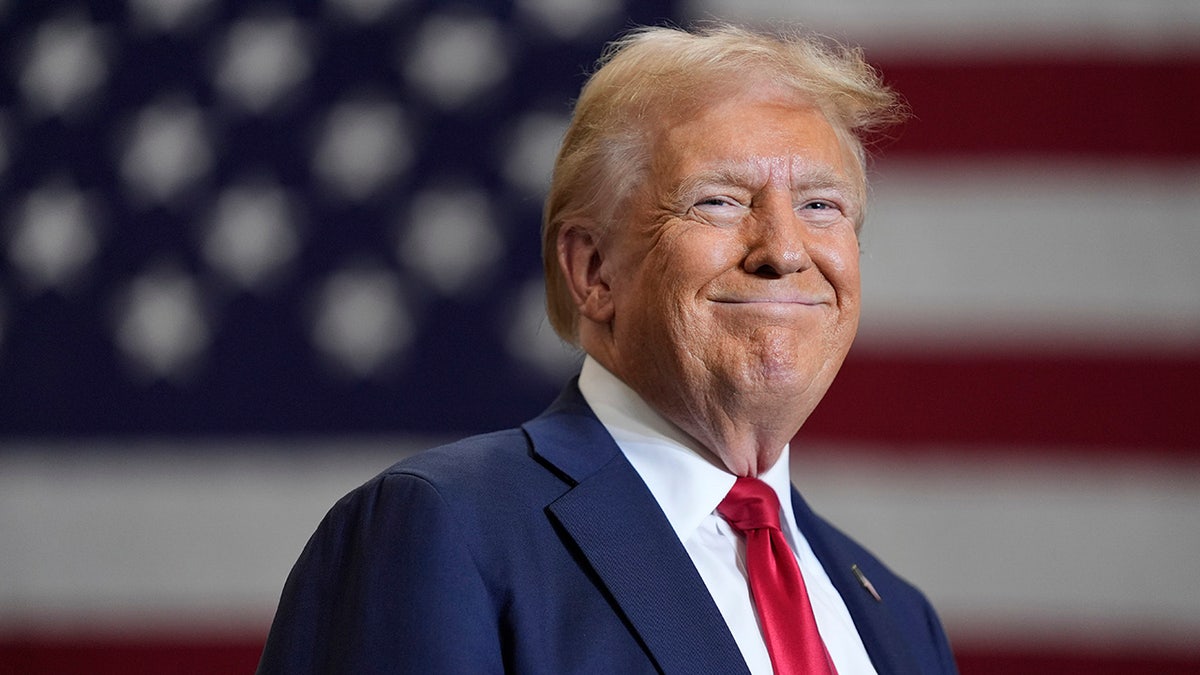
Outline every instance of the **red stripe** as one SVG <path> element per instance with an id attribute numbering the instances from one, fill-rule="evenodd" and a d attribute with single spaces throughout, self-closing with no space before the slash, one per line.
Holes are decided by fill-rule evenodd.
<path id="1" fill-rule="evenodd" d="M 262 640 L 216 640 L 186 639 L 79 641 L 64 638 L 56 640 L 0 640 L 0 672 L 25 675 L 155 675 L 162 673 L 181 675 L 221 675 L 253 672 L 261 652 Z M 1124 675 L 1131 673 L 1153 673 L 1157 675 L 1191 675 L 1200 671 L 1200 653 L 1185 655 L 1127 652 L 1096 654 L 1065 650 L 1015 651 L 981 645 L 956 649 L 956 656 L 962 675 Z"/>
<path id="2" fill-rule="evenodd" d="M 1080 652 L 1043 650 L 1039 651 L 1010 651 L 979 649 L 957 649 L 955 655 L 962 675 L 1051 675 L 1119 675 L 1142 674 L 1165 675 L 1195 675 L 1200 672 L 1200 654 L 1184 655 L 1168 655 L 1148 653 L 1119 653 L 1091 654 Z"/>
<path id="3" fill-rule="evenodd" d="M 1180 457 L 1200 458 L 1200 353 L 1176 356 L 1057 356 L 1042 354 L 925 355 L 860 353 L 852 352 L 826 397 L 797 437 L 801 444 L 819 438 L 900 447 L 931 444 L 1024 446 L 1040 451 L 1054 445 L 1066 450 L 1141 452 Z"/>
<path id="4" fill-rule="evenodd" d="M 189 638 L 155 638 L 139 639 L 135 636 L 122 639 L 99 639 L 43 638 L 0 640 L 0 674 L 26 675 L 147 675 L 166 673 L 177 675 L 213 675 L 235 673 L 254 673 L 262 649 L 263 639 L 228 640 Z"/>
<path id="5" fill-rule="evenodd" d="M 915 116 L 901 131 L 897 142 L 880 144 L 884 156 L 979 155 L 992 156 L 1042 154 L 1175 160 L 1200 158 L 1200 54 L 1166 58 L 1119 60 L 1108 58 L 1057 60 L 1051 58 L 997 61 L 885 61 L 879 64 L 885 79 L 905 96 Z"/>

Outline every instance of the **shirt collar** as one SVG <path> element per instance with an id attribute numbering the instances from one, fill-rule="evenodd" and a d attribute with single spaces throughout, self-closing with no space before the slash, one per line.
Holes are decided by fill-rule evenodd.
<path id="1" fill-rule="evenodd" d="M 681 541 L 686 542 L 707 516 L 711 515 L 733 485 L 737 477 L 726 470 L 714 454 L 652 408 L 636 392 L 588 355 L 584 361 L 579 380 L 579 387 L 585 399 L 652 493 Z M 778 493 L 787 522 L 794 528 L 788 460 L 789 449 L 786 445 L 775 465 L 758 477 Z"/>

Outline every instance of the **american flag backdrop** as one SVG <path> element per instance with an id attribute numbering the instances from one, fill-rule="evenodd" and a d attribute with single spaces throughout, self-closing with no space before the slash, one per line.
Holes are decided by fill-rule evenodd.
<path id="1" fill-rule="evenodd" d="M 252 671 L 287 571 L 326 509 L 342 494 L 404 455 L 448 438 L 513 425 L 539 412 L 578 365 L 578 355 L 555 339 L 542 313 L 538 231 L 542 195 L 572 101 L 603 44 L 629 26 L 716 17 L 763 24 L 787 19 L 859 45 L 912 106 L 913 121 L 876 145 L 872 202 L 863 238 L 864 316 L 859 339 L 833 389 L 793 444 L 793 476 L 812 504 L 924 589 L 941 612 L 965 673 L 1200 673 L 1200 114 L 1200 4 L 1176 0 L 1114 1 L 638 0 L 242 0 L 0 0 L 0 673 L 216 673 Z"/>

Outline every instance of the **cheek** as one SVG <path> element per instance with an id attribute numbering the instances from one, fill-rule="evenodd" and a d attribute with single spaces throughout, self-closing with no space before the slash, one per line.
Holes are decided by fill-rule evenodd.
<path id="1" fill-rule="evenodd" d="M 684 227 L 661 240 L 656 248 L 647 256 L 645 264 L 653 267 L 661 292 L 679 301 L 685 301 L 704 296 L 707 285 L 731 267 L 736 267 L 743 247 L 727 232 L 707 227 Z"/>
<path id="2" fill-rule="evenodd" d="M 857 294 L 860 288 L 860 281 L 859 258 L 857 250 L 846 256 L 840 260 L 841 263 L 836 270 L 837 280 L 836 284 L 840 287 L 851 291 Z"/>
<path id="3" fill-rule="evenodd" d="M 857 297 L 860 286 L 860 271 L 859 267 L 860 255 L 856 237 L 851 234 L 831 242 L 826 246 L 822 247 L 819 252 L 814 252 L 814 258 L 821 269 L 828 282 L 841 292 Z"/>

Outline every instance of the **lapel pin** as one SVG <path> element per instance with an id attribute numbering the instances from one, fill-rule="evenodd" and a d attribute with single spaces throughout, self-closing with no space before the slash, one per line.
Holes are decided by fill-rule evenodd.
<path id="1" fill-rule="evenodd" d="M 870 581 L 860 569 L 857 564 L 853 564 L 851 570 L 862 587 L 878 602 L 882 602 L 881 597 Z"/>

